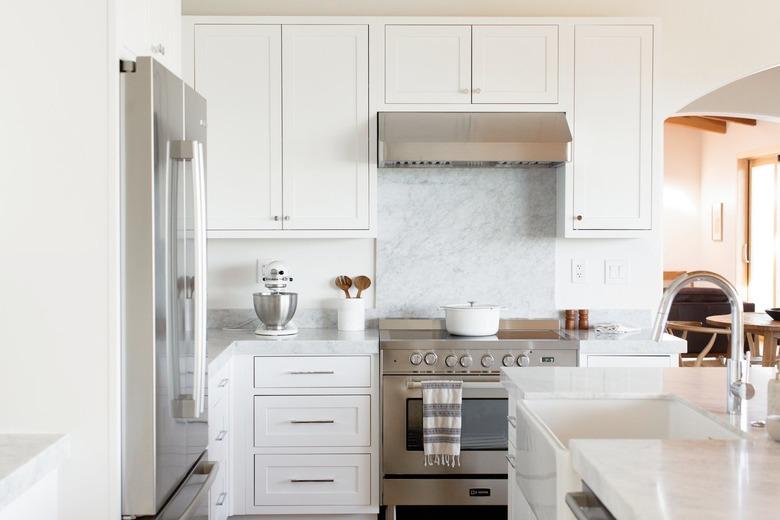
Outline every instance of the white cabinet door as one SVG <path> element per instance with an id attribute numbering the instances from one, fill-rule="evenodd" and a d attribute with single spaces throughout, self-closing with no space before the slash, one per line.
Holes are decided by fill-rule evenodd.
<path id="1" fill-rule="evenodd" d="M 282 27 L 283 37 L 282 53 L 283 87 L 283 200 L 285 229 L 367 229 L 369 204 L 368 121 L 368 27 L 363 25 L 286 25 Z"/>
<path id="2" fill-rule="evenodd" d="M 471 27 L 446 25 L 438 26 L 408 25 L 387 25 L 386 30 L 386 71 L 386 103 L 471 103 Z"/>
<path id="3" fill-rule="evenodd" d="M 134 60 L 137 56 L 150 55 L 151 29 L 151 0 L 118 0 L 117 5 L 117 29 L 119 54 L 121 58 Z"/>
<path id="4" fill-rule="evenodd" d="M 556 103 L 558 99 L 558 27 L 553 25 L 543 26 L 476 26 L 472 27 L 473 41 L 473 57 L 472 102 L 477 103 Z"/>
<path id="5" fill-rule="evenodd" d="M 653 30 L 651 26 L 634 25 L 629 26 L 593 25 L 575 27 L 575 78 L 573 158 L 573 213 L 575 229 L 600 230 L 651 229 L 652 117 Z"/>
<path id="6" fill-rule="evenodd" d="M 152 0 L 151 5 L 151 55 L 176 74 L 180 74 L 181 68 L 181 0 Z"/>
<path id="7" fill-rule="evenodd" d="M 281 27 L 277 25 L 197 25 L 195 29 L 195 87 L 208 101 L 208 147 L 207 151 L 208 197 L 208 226 L 210 230 L 257 230 L 282 229 L 281 87 Z"/>

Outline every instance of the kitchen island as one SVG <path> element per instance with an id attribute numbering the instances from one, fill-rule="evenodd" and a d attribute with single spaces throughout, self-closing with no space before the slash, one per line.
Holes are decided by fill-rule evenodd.
<path id="1" fill-rule="evenodd" d="M 613 432 L 580 439 L 572 437 L 556 448 L 558 453 L 568 451 L 573 470 L 617 520 L 637 520 L 665 518 L 750 519 L 776 518 L 780 507 L 780 443 L 773 442 L 764 429 L 752 426 L 752 422 L 766 419 L 767 384 L 775 369 L 752 367 L 750 377 L 756 389 L 756 397 L 746 402 L 742 416 L 729 416 L 726 412 L 726 373 L 724 368 L 578 368 L 549 368 L 503 369 L 502 381 L 517 400 L 517 414 L 524 413 L 524 405 L 547 400 L 622 400 L 626 403 L 641 400 L 670 401 L 681 406 L 702 422 L 712 421 L 712 425 L 724 428 L 718 439 L 697 438 L 696 432 L 674 432 L 656 436 L 650 433 L 623 439 Z M 546 451 L 541 445 L 533 445 L 537 462 L 522 468 L 518 462 L 516 490 L 538 519 L 572 518 L 562 506 L 565 493 L 571 492 L 572 483 L 556 479 L 555 472 L 534 483 L 534 490 L 527 485 L 540 467 L 549 467 L 550 460 L 544 460 L 553 450 Z M 515 444 L 526 447 L 533 434 L 519 416 Z M 556 493 L 554 504 L 537 492 L 540 486 Z M 544 426 L 549 434 L 556 428 Z"/>

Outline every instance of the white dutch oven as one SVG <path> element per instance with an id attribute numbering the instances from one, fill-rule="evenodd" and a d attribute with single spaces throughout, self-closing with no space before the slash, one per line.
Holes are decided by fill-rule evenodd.
<path id="1" fill-rule="evenodd" d="M 486 304 L 478 304 L 474 302 L 469 302 L 465 304 L 453 304 L 445 305 L 441 307 L 445 312 L 445 318 L 446 328 L 449 333 L 454 335 L 469 336 L 488 336 L 496 334 L 499 328 L 501 306 Z"/>

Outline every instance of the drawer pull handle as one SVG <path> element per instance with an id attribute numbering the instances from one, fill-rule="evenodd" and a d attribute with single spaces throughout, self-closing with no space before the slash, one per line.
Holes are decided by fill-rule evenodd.
<path id="1" fill-rule="evenodd" d="M 506 455 L 505 457 L 507 461 L 513 469 L 516 469 L 515 462 L 515 458 L 514 456 Z"/>
<path id="2" fill-rule="evenodd" d="M 331 371 L 292 371 L 288 372 L 289 374 L 294 375 L 331 375 L 335 374 L 335 371 L 329 370 Z"/>
<path id="3" fill-rule="evenodd" d="M 226 492 L 221 492 L 223 493 L 220 493 L 217 499 L 216 504 L 218 506 L 222 506 L 224 503 L 226 499 Z"/>
<path id="4" fill-rule="evenodd" d="M 223 378 L 218 385 L 219 388 L 225 387 L 228 383 L 229 379 L 227 378 Z"/>
<path id="5" fill-rule="evenodd" d="M 223 430 L 219 432 L 215 439 L 217 441 L 223 441 L 227 433 L 227 431 Z"/>
<path id="6" fill-rule="evenodd" d="M 518 427 L 517 426 L 517 422 L 516 417 L 512 416 L 507 416 L 507 420 L 510 425 L 514 428 Z"/>
<path id="7" fill-rule="evenodd" d="M 334 424 L 336 420 L 329 419 L 327 420 L 290 420 L 289 422 L 292 424 Z"/>
<path id="8" fill-rule="evenodd" d="M 290 483 L 334 483 L 336 479 L 290 479 Z"/>

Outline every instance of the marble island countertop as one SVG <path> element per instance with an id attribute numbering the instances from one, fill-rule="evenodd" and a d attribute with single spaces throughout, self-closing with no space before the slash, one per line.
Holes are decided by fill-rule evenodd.
<path id="1" fill-rule="evenodd" d="M 233 332 L 220 329 L 208 329 L 208 348 L 209 368 L 215 370 L 224 363 L 231 354 L 248 354 L 261 356 L 294 355 L 329 355 L 374 354 L 379 352 L 378 330 L 372 329 L 351 332 L 332 329 L 311 329 L 300 329 L 298 334 L 290 336 L 258 336 L 251 330 Z"/>
<path id="2" fill-rule="evenodd" d="M 52 471 L 58 468 L 69 452 L 69 442 L 66 436 L 58 434 L 0 434 L 0 511 L 23 494 L 31 487 Z"/>
<path id="3" fill-rule="evenodd" d="M 572 439 L 569 443 L 572 464 L 583 480 L 618 520 L 683 519 L 775 519 L 780 515 L 780 444 L 771 439 L 764 428 L 751 427 L 751 422 L 766 419 L 767 382 L 774 376 L 774 368 L 752 367 L 750 377 L 756 389 L 756 396 L 746 403 L 744 414 L 734 417 L 726 413 L 726 368 L 527 368 L 502 370 L 502 382 L 520 399 L 567 398 L 615 398 L 635 396 L 674 396 L 693 405 L 721 423 L 740 430 L 747 439 L 741 440 Z"/>
<path id="4" fill-rule="evenodd" d="M 561 330 L 563 334 L 573 340 L 579 341 L 579 349 L 581 354 L 641 354 L 646 355 L 675 353 L 676 354 L 687 352 L 687 342 L 681 338 L 668 334 L 664 334 L 661 341 L 657 342 L 652 339 L 652 330 L 647 328 L 620 334 L 596 333 L 594 329 L 582 330 Z"/>

